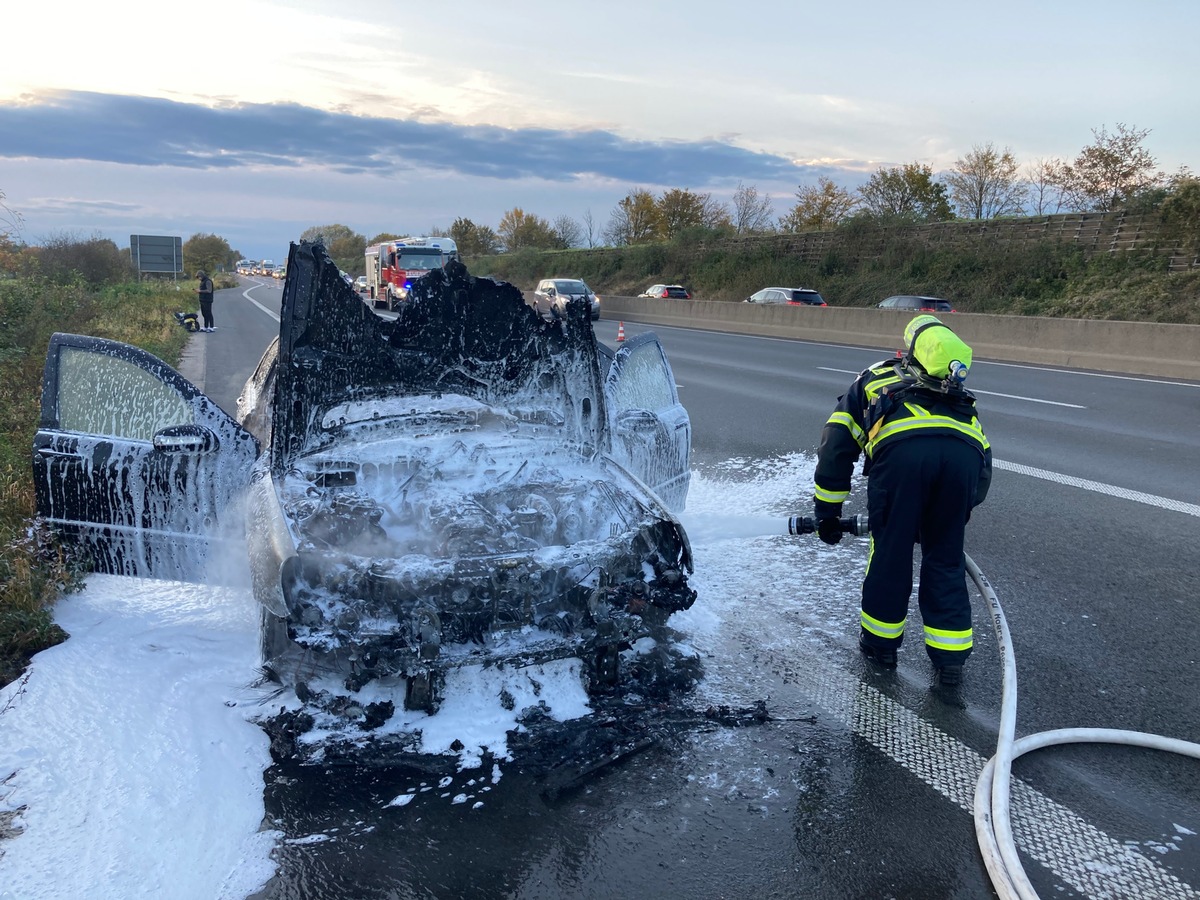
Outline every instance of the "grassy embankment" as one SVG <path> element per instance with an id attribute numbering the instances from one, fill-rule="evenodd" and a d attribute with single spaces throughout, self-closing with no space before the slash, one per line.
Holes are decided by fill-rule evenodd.
<path id="1" fill-rule="evenodd" d="M 816 263 L 806 263 L 770 242 L 724 250 L 716 240 L 673 242 L 624 248 L 543 252 L 526 251 L 465 261 L 474 274 L 492 274 L 530 291 L 539 279 L 552 276 L 581 277 L 600 295 L 635 296 L 653 282 L 678 283 L 688 286 L 696 300 L 740 301 L 761 288 L 776 285 L 813 287 L 833 306 L 870 307 L 891 294 L 912 293 L 950 298 L 960 312 L 1200 324 L 1200 270 L 1169 274 L 1166 257 L 1140 253 L 1098 254 L 1089 258 L 1079 246 L 1064 242 L 994 245 L 982 239 L 963 247 L 929 247 L 902 232 L 888 236 L 880 253 L 861 254 L 853 233 Z"/>
<path id="2" fill-rule="evenodd" d="M 51 607 L 59 595 L 81 587 L 80 570 L 44 531 L 31 526 L 35 503 L 31 474 L 31 449 L 40 409 L 42 375 L 49 338 L 56 331 L 94 335 L 134 344 L 175 365 L 188 336 L 172 316 L 176 310 L 195 308 L 194 284 L 153 286 L 131 284 L 92 289 L 81 284 L 57 285 L 36 278 L 0 279 L 0 685 L 19 677 L 31 655 L 62 640 L 65 636 L 52 620 Z"/>

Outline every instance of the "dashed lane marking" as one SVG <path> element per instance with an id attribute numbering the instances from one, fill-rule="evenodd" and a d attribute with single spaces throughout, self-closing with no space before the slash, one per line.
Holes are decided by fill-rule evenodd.
<path id="1" fill-rule="evenodd" d="M 1001 397 L 1028 402 L 1044 404 L 1076 409 L 1086 409 L 1086 406 L 1064 402 L 1004 393 L 981 390 L 971 388 L 972 393 L 977 394 Z M 818 370 L 826 371 L 857 376 L 860 372 L 828 367 L 818 366 Z"/>
<path id="2" fill-rule="evenodd" d="M 1200 517 L 1200 505 L 1176 500 L 1086 479 L 1024 465 L 993 459 L 993 467 L 1065 485 L 1099 493 L 1193 516 Z"/>

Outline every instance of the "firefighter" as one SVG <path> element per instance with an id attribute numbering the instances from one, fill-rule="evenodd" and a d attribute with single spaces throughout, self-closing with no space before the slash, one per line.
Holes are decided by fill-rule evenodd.
<path id="1" fill-rule="evenodd" d="M 927 653 L 934 667 L 937 684 L 958 685 L 972 646 L 971 605 L 965 580 L 964 533 L 972 509 L 985 499 L 991 479 L 991 449 L 976 415 L 974 395 L 962 387 L 972 361 L 972 349 L 934 315 L 919 315 L 904 328 L 904 352 L 865 369 L 838 402 L 822 431 L 815 474 L 814 508 L 819 538 L 830 545 L 840 542 L 842 505 L 850 493 L 853 466 L 863 452 L 871 546 L 862 591 L 860 650 L 870 661 L 894 668 L 905 631 L 913 574 L 913 544 L 922 545 L 918 599 Z"/>

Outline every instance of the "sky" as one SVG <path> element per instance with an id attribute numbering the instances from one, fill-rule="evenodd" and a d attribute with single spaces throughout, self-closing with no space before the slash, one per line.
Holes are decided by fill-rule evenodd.
<path id="1" fill-rule="evenodd" d="M 367 237 L 383 232 L 421 233 L 463 217 L 493 227 L 514 207 L 545 218 L 591 219 L 598 236 L 617 202 L 632 189 L 688 188 L 727 202 L 740 183 L 772 198 L 776 216 L 787 214 L 798 190 L 826 177 L 851 190 L 881 169 L 917 161 L 940 173 L 980 144 L 1010 149 L 1019 162 L 1072 157 L 1093 141 L 1093 130 L 1120 124 L 1151 131 L 1144 142 L 1165 173 L 1200 168 L 1200 59 L 1193 49 L 1200 22 L 1196 0 L 1013 2 L 1004 5 L 863 0 L 848 7 L 805 0 L 763 0 L 749 7 L 711 2 L 461 2 L 433 9 L 400 2 L 213 0 L 196 7 L 128 0 L 112 8 L 65 0 L 51 12 L 37 4 L 10 4 L 4 15 L 4 65 L 0 69 L 0 189 L 19 238 L 35 244 L 60 235 L 108 237 L 124 248 L 131 234 L 217 233 L 248 258 L 286 258 L 287 243 L 311 225 L 344 224 Z"/>

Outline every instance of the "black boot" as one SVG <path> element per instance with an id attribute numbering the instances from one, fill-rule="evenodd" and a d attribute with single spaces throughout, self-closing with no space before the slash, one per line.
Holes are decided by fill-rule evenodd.
<path id="1" fill-rule="evenodd" d="M 876 647 L 867 643 L 864 638 L 860 636 L 859 641 L 859 648 L 861 653 L 868 659 L 878 664 L 888 668 L 895 668 L 897 665 L 897 653 L 895 649 L 887 648 L 887 649 Z"/>
<path id="2" fill-rule="evenodd" d="M 963 666 L 958 664 L 950 664 L 935 667 L 935 682 L 940 685 L 945 686 L 957 686 L 962 682 Z"/>

